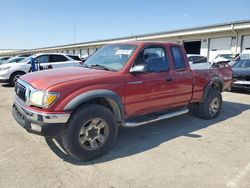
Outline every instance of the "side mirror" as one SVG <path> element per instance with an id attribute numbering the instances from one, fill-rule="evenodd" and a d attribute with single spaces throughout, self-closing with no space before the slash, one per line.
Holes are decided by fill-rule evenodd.
<path id="1" fill-rule="evenodd" d="M 141 65 L 136 65 L 130 69 L 130 73 L 144 73 L 149 72 L 149 68 L 147 64 L 139 64 Z"/>

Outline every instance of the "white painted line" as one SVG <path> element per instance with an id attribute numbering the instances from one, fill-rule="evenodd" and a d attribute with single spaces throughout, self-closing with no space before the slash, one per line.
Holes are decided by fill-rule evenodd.
<path id="1" fill-rule="evenodd" d="M 247 163 L 249 164 L 245 166 L 230 182 L 228 182 L 226 186 L 229 187 L 238 187 L 238 185 L 239 181 L 245 177 L 250 171 L 250 163 Z"/>

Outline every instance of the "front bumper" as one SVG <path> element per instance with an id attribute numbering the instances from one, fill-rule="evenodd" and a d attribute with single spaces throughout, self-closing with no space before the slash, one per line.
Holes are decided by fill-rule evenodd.
<path id="1" fill-rule="evenodd" d="M 0 71 L 0 80 L 2 80 L 6 81 L 10 79 L 10 72 L 9 74 L 8 70 L 2 70 L 4 71 Z"/>
<path id="2" fill-rule="evenodd" d="M 250 81 L 235 81 L 233 82 L 231 87 L 235 89 L 237 89 L 250 90 Z"/>
<path id="3" fill-rule="evenodd" d="M 15 120 L 24 128 L 29 132 L 32 133 L 47 137 L 51 137 L 58 136 L 61 131 L 67 122 L 70 116 L 70 113 L 62 113 L 58 114 L 52 113 L 42 113 L 33 111 L 28 109 L 18 101 L 18 98 L 16 97 L 12 110 L 12 114 Z"/>

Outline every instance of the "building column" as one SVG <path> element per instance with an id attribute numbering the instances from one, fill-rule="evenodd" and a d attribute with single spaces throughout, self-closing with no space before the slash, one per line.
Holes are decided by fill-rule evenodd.
<path id="1" fill-rule="evenodd" d="M 208 38 L 204 38 L 201 40 L 201 44 L 200 55 L 208 57 L 209 55 L 209 41 L 208 43 L 209 39 Z"/>

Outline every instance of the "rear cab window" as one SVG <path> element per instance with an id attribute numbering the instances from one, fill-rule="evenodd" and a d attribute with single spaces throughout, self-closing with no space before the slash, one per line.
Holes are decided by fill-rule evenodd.
<path id="1" fill-rule="evenodd" d="M 171 51 L 173 59 L 174 66 L 175 70 L 179 71 L 177 70 L 181 71 L 186 69 L 185 60 L 182 52 L 180 48 L 176 46 L 172 47 L 171 46 Z"/>

